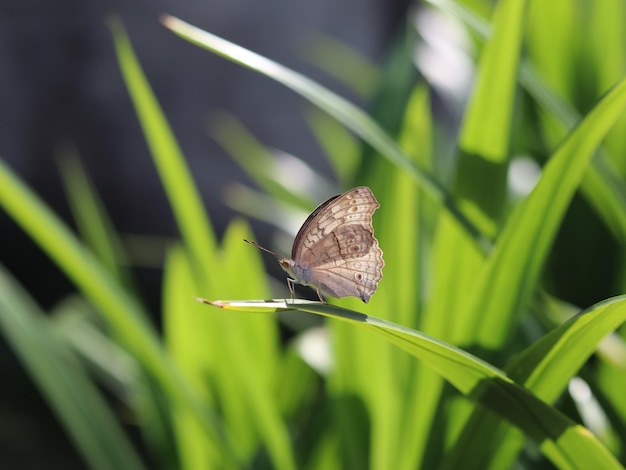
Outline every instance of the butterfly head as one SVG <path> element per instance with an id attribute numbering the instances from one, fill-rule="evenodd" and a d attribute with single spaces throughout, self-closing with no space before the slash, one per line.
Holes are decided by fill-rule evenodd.
<path id="1" fill-rule="evenodd" d="M 282 269 L 286 272 L 298 282 L 302 279 L 306 279 L 306 273 L 303 278 L 303 270 L 294 260 L 290 259 L 284 258 L 269 250 L 263 247 L 255 242 L 244 239 L 245 242 L 250 244 L 274 256 L 278 261 Z"/>
<path id="2" fill-rule="evenodd" d="M 298 280 L 297 273 L 298 269 L 296 264 L 294 260 L 285 258 L 279 258 L 278 261 L 282 269 L 292 277 L 297 280 Z"/>
<path id="3" fill-rule="evenodd" d="M 282 269 L 288 272 L 293 268 L 294 264 L 295 264 L 293 260 L 288 259 L 284 258 L 279 258 L 278 261 Z"/>

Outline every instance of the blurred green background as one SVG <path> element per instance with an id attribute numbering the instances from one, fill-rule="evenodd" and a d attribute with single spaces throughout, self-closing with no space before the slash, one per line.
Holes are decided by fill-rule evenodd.
<path id="1" fill-rule="evenodd" d="M 371 30 L 357 22 L 360 38 L 341 36 L 352 24 L 347 17 L 321 32 L 272 30 L 286 57 L 242 35 L 239 41 L 216 23 L 174 12 L 184 20 L 152 14 L 147 31 L 122 15 L 109 17 L 102 33 L 114 48 L 116 81 L 129 92 L 123 117 L 101 115 L 98 123 L 112 139 L 141 136 L 139 155 L 108 158 L 109 142 L 87 145 L 70 132 L 65 140 L 38 144 L 52 160 L 32 174 L 8 144 L 0 162 L 0 202 L 7 227 L 0 276 L 0 322 L 6 343 L 6 384 L 27 382 L 28 404 L 17 398 L 18 388 L 4 387 L 2 442 L 10 465 L 21 468 L 40 465 L 112 468 L 620 468 L 626 460 L 625 348 L 620 327 L 624 321 L 624 243 L 626 231 L 625 136 L 626 5 L 621 2 L 436 1 L 383 8 Z M 193 302 L 193 296 L 223 300 L 281 299 L 289 295 L 277 264 L 241 241 L 251 237 L 280 253 L 288 254 L 297 228 L 319 201 L 357 185 L 370 185 L 381 205 L 373 220 L 386 264 L 378 291 L 367 306 L 354 299 L 330 300 L 330 307 L 305 302 L 285 312 L 283 302 L 228 303 L 223 311 Z M 190 97 L 193 132 L 182 122 L 170 118 L 177 95 Z M 43 288 L 37 282 L 49 268 L 32 264 L 44 254 L 61 274 Z M 180 73 L 163 75 L 144 65 L 142 52 Z M 26 233 L 36 246 L 22 255 L 8 237 Z M 51 451 L 44 436 L 61 433 L 69 439 Z M 197 148 L 198 130 L 205 134 L 211 154 Z M 109 83 L 97 80 L 88 84 L 103 87 L 98 99 L 105 103 Z M 228 74 L 237 69 L 254 85 L 246 86 Z M 145 48 L 154 33 L 165 48 Z M 59 188 L 39 190 L 37 182 L 46 179 Z M 228 95 L 238 95 L 246 104 L 229 106 Z M 314 290 L 302 288 L 297 296 L 315 299 Z M 292 108 L 274 107 L 285 96 Z M 211 81 L 201 82 L 208 63 Z M 172 68 L 184 58 L 189 68 Z M 25 369 L 10 367 L 14 357 Z"/>

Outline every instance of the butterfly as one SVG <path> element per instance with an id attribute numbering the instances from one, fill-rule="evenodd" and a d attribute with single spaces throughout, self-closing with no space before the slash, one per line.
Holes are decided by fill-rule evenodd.
<path id="1" fill-rule="evenodd" d="M 324 302 L 322 294 L 340 298 L 350 296 L 359 297 L 365 304 L 375 292 L 382 277 L 383 254 L 374 235 L 371 216 L 380 205 L 369 188 L 364 185 L 328 199 L 317 207 L 306 220 L 298 232 L 293 244 L 291 259 L 281 257 L 254 242 L 243 240 L 276 257 L 282 269 L 290 276 L 287 280 L 292 300 L 294 296 L 294 287 L 296 283 L 315 288 L 320 301 Z"/>

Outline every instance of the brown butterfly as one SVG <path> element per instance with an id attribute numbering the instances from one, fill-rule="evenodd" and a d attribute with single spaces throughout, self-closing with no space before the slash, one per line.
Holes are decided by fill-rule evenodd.
<path id="1" fill-rule="evenodd" d="M 315 288 L 320 300 L 324 302 L 321 293 L 339 298 L 350 296 L 357 297 L 367 303 L 376 290 L 382 275 L 384 263 L 381 250 L 373 232 L 372 215 L 380 205 L 369 188 L 362 185 L 329 199 L 318 206 L 306 220 L 297 234 L 293 245 L 291 259 L 283 258 L 252 241 L 245 241 L 275 256 L 283 270 L 291 276 L 287 281 L 293 300 L 295 283 Z"/>

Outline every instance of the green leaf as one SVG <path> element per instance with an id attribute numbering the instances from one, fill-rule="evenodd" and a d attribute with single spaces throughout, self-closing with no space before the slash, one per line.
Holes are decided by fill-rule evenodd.
<path id="1" fill-rule="evenodd" d="M 184 252 L 180 246 L 175 246 L 168 254 L 164 271 L 163 301 L 164 335 L 167 348 L 182 373 L 205 403 L 215 407 L 218 398 L 207 386 L 206 376 L 208 371 L 207 358 L 216 353 L 210 336 L 213 330 L 201 321 L 207 317 L 190 303 L 190 298 L 197 284 Z M 201 425 L 192 409 L 185 409 L 172 413 L 173 427 L 179 455 L 179 464 L 181 468 L 195 468 L 197 462 L 203 462 L 210 467 L 218 467 L 223 465 L 220 456 L 220 449 L 216 442 L 207 441 L 201 430 Z M 243 455 L 246 455 L 246 440 L 239 434 L 237 445 Z M 231 438 L 223 428 L 222 433 Z M 215 425 L 222 426 L 221 420 Z"/>
<path id="2" fill-rule="evenodd" d="M 392 139 L 365 113 L 344 99 L 306 77 L 262 56 L 212 34 L 194 27 L 187 23 L 171 16 L 165 15 L 162 20 L 164 25 L 180 36 L 195 44 L 234 62 L 263 74 L 281 83 L 299 94 L 330 114 L 358 135 L 392 163 L 413 177 L 427 193 L 442 204 L 478 243 L 489 243 L 456 206 L 443 187 L 433 176 L 420 168 L 402 152 Z"/>
<path id="3" fill-rule="evenodd" d="M 502 0 L 495 5 L 492 33 L 483 50 L 477 73 L 476 84 L 466 111 L 459 141 L 460 147 L 468 153 L 477 155 L 494 163 L 502 163 L 507 160 L 517 81 L 517 73 L 525 16 L 524 12 L 526 4 L 525 0 Z"/>
<path id="4" fill-rule="evenodd" d="M 541 268 L 571 199 L 579 184 L 592 156 L 604 137 L 626 106 L 626 79 L 614 87 L 585 117 L 560 146 L 545 167 L 541 179 L 529 197 L 519 205 L 509 218 L 477 282 L 466 318 L 468 328 L 473 328 L 477 335 L 478 343 L 487 348 L 498 348 L 506 341 L 509 331 L 534 291 Z"/>
<path id="5" fill-rule="evenodd" d="M 571 379 L 596 350 L 601 340 L 614 331 L 626 321 L 626 296 L 619 296 L 596 304 L 550 332 L 514 359 L 506 368 L 512 378 L 534 392 L 540 398 L 549 403 L 554 402 Z"/>
<path id="6" fill-rule="evenodd" d="M 618 171 L 610 156 L 600 149 L 596 154 L 580 185 L 584 195 L 592 204 L 607 226 L 618 239 L 626 239 L 626 190 Z M 521 71 L 520 81 L 541 107 L 553 116 L 553 126 L 558 126 L 560 133 L 556 137 L 560 141 L 566 134 L 568 129 L 573 127 L 580 117 L 576 110 L 553 94 L 529 64 L 524 64 Z M 614 134 L 616 130 L 615 126 L 608 135 Z M 624 119 L 623 115 L 618 120 L 617 124 Z"/>
<path id="7" fill-rule="evenodd" d="M 589 10 L 589 32 L 582 44 L 586 53 L 584 57 L 586 61 L 583 67 L 593 70 L 598 93 L 603 93 L 626 74 L 626 30 L 623 19 L 626 15 L 626 4 L 619 1 L 611 1 L 607 2 L 594 2 Z M 612 163 L 618 170 L 618 175 L 626 176 L 626 164 L 622 156 L 626 150 L 626 144 L 623 137 L 626 132 L 626 115 L 623 115 L 607 137 L 604 146 L 612 159 Z"/>
<path id="8" fill-rule="evenodd" d="M 386 182 L 381 188 L 384 207 L 377 219 L 377 235 L 385 251 L 384 278 L 377 297 L 384 295 L 386 299 L 383 304 L 389 318 L 401 324 L 417 327 L 423 320 L 424 293 L 428 292 L 428 248 L 435 217 L 440 211 L 408 175 L 392 167 L 388 176 L 383 177 L 380 169 L 374 172 L 371 179 Z M 395 372 L 389 379 L 384 380 L 390 387 L 388 402 L 404 405 L 388 406 L 384 420 L 390 423 L 388 433 L 393 442 L 390 446 L 393 457 L 387 462 L 381 462 L 377 467 L 416 468 L 422 462 L 432 427 L 432 417 L 437 408 L 441 379 L 423 364 L 415 364 L 397 351 L 386 352 L 386 361 L 379 364 L 381 377 L 391 369 Z M 400 144 L 404 151 L 425 168 L 433 168 L 433 126 L 428 88 L 421 83 L 414 90 L 407 103 L 403 127 L 400 137 Z M 372 366 L 366 362 L 364 371 L 371 372 Z M 380 384 L 372 394 L 379 395 Z M 399 381 L 404 382 L 404 388 L 397 385 Z M 367 383 L 364 387 L 372 389 Z"/>
<path id="9" fill-rule="evenodd" d="M 168 258 L 165 292 L 165 334 L 169 348 L 183 371 L 208 402 L 219 408 L 226 434 L 246 461 L 252 461 L 259 452 L 259 446 L 263 443 L 275 468 L 288 469 L 295 468 L 295 461 L 279 403 L 273 399 L 276 384 L 281 380 L 279 373 L 278 334 L 275 317 L 261 317 L 249 319 L 226 314 L 209 316 L 190 300 L 200 289 L 183 250 L 175 247 Z M 248 295 L 262 295 L 267 289 L 261 281 L 265 278 L 259 252 L 242 241 L 251 236 L 248 227 L 240 222 L 234 222 L 226 231 L 223 246 L 224 256 L 219 257 L 219 263 L 206 267 L 219 275 L 210 291 Z M 184 461 L 193 462 L 207 454 L 212 462 L 219 457 L 219 449 L 205 449 L 202 440 L 196 434 L 197 425 L 193 415 L 180 415 L 177 425 L 181 446 L 187 454 Z"/>
<path id="10" fill-rule="evenodd" d="M 190 390 L 163 349 L 152 326 L 146 320 L 145 313 L 135 299 L 117 283 L 41 200 L 27 188 L 11 170 L 0 160 L 0 205 L 22 228 L 55 262 L 96 307 L 121 343 L 138 359 L 144 369 L 150 374 L 176 406 L 191 407 L 201 420 L 207 438 L 216 440 L 222 447 L 222 453 L 226 459 L 236 460 L 235 450 L 226 445 L 210 411 L 204 406 Z"/>
<path id="11" fill-rule="evenodd" d="M 216 250 L 217 242 L 201 199 L 180 148 L 164 115 L 134 54 L 129 40 L 118 21 L 111 21 L 110 25 L 112 32 L 119 65 L 156 167 L 174 213 L 179 229 L 187 247 L 192 255 L 192 260 L 203 260 L 209 263 Z M 210 282 L 210 275 L 197 266 L 203 282 Z"/>
<path id="12" fill-rule="evenodd" d="M 87 174 L 75 152 L 71 149 L 65 151 L 59 160 L 59 164 L 69 202 L 80 233 L 82 237 L 98 259 L 114 277 L 117 281 L 129 287 L 133 285 L 130 273 L 123 267 L 129 264 L 127 255 L 102 202 L 99 197 L 92 182 Z"/>
<path id="13" fill-rule="evenodd" d="M 429 366 L 469 398 L 490 409 L 521 430 L 538 443 L 542 451 L 554 464 L 563 468 L 589 468 L 588 463 L 593 462 L 596 468 L 621 468 L 616 460 L 597 440 L 591 433 L 539 399 L 507 377 L 504 373 L 474 356 L 459 349 L 416 331 L 394 323 L 353 311 L 325 304 L 300 300 L 246 301 L 211 301 L 196 299 L 202 302 L 229 310 L 263 313 L 297 309 L 342 321 L 371 331 L 383 337 Z"/>
<path id="14" fill-rule="evenodd" d="M 571 379 L 596 350 L 601 340 L 614 331 L 626 321 L 626 296 L 621 296 L 597 304 L 569 320 L 540 339 L 515 358 L 506 368 L 511 378 L 532 392 L 540 399 L 548 403 L 553 403 L 561 394 Z M 498 466 L 506 460 L 508 466 L 512 463 L 512 459 L 521 449 L 524 443 L 512 438 L 513 430 L 496 416 L 483 408 L 478 408 L 474 412 L 454 448 L 449 454 L 446 468 L 457 468 L 462 465 L 466 468 L 485 468 L 487 460 L 499 461 Z M 468 449 L 483 449 L 483 460 L 467 460 Z M 594 462 L 589 460 L 586 465 L 593 466 Z"/>
<path id="15" fill-rule="evenodd" d="M 565 101 L 563 90 L 569 87 L 570 65 L 565 66 L 558 61 L 567 60 L 571 49 L 569 17 L 573 10 L 570 3 L 559 6 L 553 14 L 543 9 L 538 16 L 546 20 L 555 15 L 562 19 L 564 13 L 567 20 L 552 25 L 549 29 L 558 28 L 556 36 L 551 31 L 549 44 L 552 57 L 539 62 L 551 70 L 554 65 L 553 73 L 545 72 L 540 77 L 535 67 L 527 59 L 521 64 L 519 79 L 521 84 L 551 118 L 549 122 L 551 141 L 558 143 L 581 117 L 571 103 Z M 624 145 L 621 129 L 626 123 L 626 115 L 622 115 L 606 137 L 612 154 L 606 156 L 601 153 L 594 159 L 582 182 L 582 190 L 606 224 L 618 238 L 626 238 L 626 192 L 618 169 L 624 166 L 618 156 L 624 153 L 620 150 Z M 600 47 L 604 53 L 594 55 L 604 59 L 596 65 L 602 69 L 601 78 L 604 88 L 613 84 L 609 77 L 616 81 L 625 73 L 622 66 L 622 73 L 616 73 L 617 64 L 624 56 L 617 53 L 607 58 L 606 53 L 607 42 L 602 40 L 604 34 L 607 34 L 607 17 L 613 19 L 621 17 L 614 12 L 617 5 L 595 4 L 592 10 L 592 20 L 602 26 L 595 25 L 600 34 L 590 34 L 599 45 L 589 47 Z M 429 0 L 429 2 L 447 13 L 457 18 L 484 38 L 490 37 L 490 29 L 486 21 L 466 8 L 447 0 Z M 538 43 L 543 45 L 537 48 L 540 55 L 549 50 L 544 47 L 546 43 L 540 39 Z M 620 42 L 612 40 L 609 44 L 619 49 Z M 613 32 L 614 25 L 610 24 L 608 30 Z M 574 29 L 574 34 L 579 35 L 578 29 Z M 566 70 L 565 79 L 560 75 Z M 548 30 L 540 29 L 541 35 Z M 551 8 L 553 4 L 541 6 Z M 552 89 L 546 82 L 552 83 Z M 561 91 L 558 97 L 555 91 Z M 554 82 L 562 84 L 561 88 Z M 614 163 L 607 161 L 610 157 Z M 609 36 L 614 38 L 614 32 Z"/>
<path id="16" fill-rule="evenodd" d="M 160 362 L 156 357 L 160 355 L 155 334 L 145 319 L 145 313 L 131 296 L 119 286 L 86 249 L 80 243 L 68 229 L 36 195 L 31 192 L 7 166 L 0 159 L 0 205 L 35 241 L 56 263 L 66 274 L 90 299 L 98 307 L 104 312 L 109 323 L 119 329 L 120 337 L 133 344 L 140 356 L 150 357 L 150 362 L 156 363 Z"/>
<path id="17" fill-rule="evenodd" d="M 54 332 L 54 326 L 23 289 L 4 269 L 0 267 L 0 327 L 9 343 L 58 417 L 90 468 L 106 470 L 113 468 L 120 469 L 139 469 L 145 468 L 111 411 L 70 347 Z"/>

